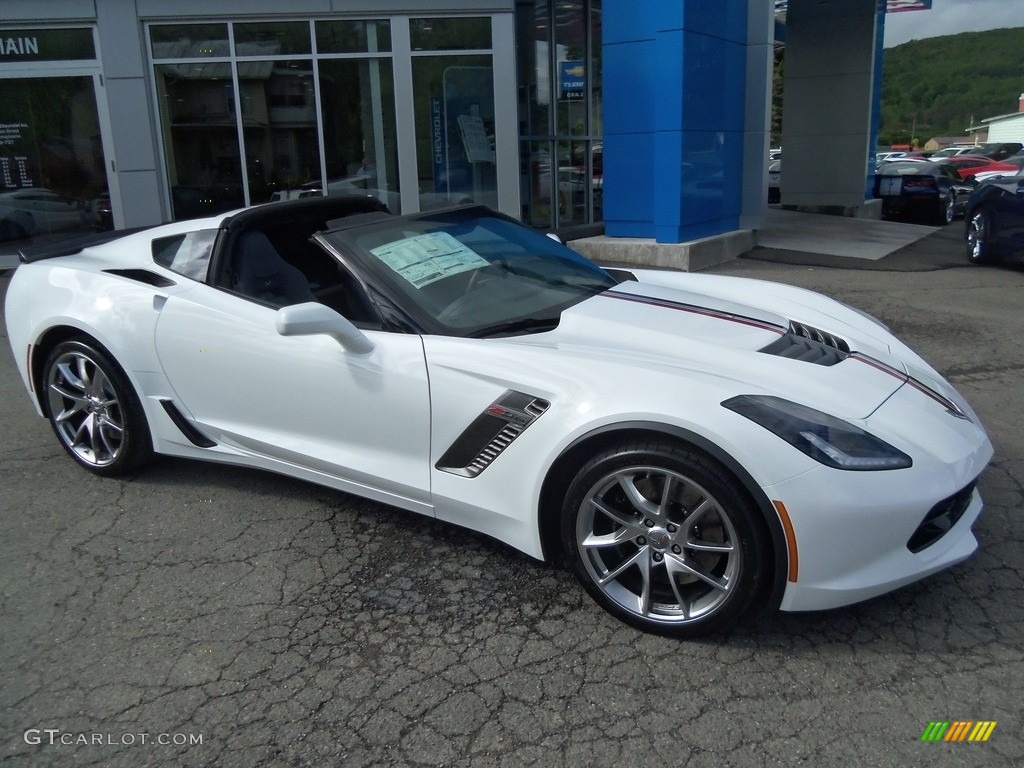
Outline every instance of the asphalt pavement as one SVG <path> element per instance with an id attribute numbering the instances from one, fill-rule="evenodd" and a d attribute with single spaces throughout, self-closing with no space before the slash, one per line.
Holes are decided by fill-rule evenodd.
<path id="1" fill-rule="evenodd" d="M 361 499 L 274 475 L 219 465 L 161 459 L 126 479 L 98 479 L 75 467 L 34 412 L 15 372 L 12 353 L 0 349 L 0 473 L 0 761 L 6 766 L 346 766 L 843 766 L 1024 766 L 1024 554 L 1021 515 L 1024 499 L 1024 268 L 966 264 L 959 220 L 873 257 L 812 252 L 797 241 L 766 240 L 744 257 L 710 271 L 785 282 L 825 292 L 880 317 L 951 379 L 973 404 L 992 436 L 997 455 L 979 482 L 987 507 L 975 528 L 981 550 L 966 562 L 895 593 L 847 608 L 811 614 L 778 614 L 720 637 L 686 643 L 637 633 L 601 611 L 561 568 L 535 562 L 482 536 Z M 928 742 L 921 737 L 934 721 L 995 721 L 986 742 Z"/>

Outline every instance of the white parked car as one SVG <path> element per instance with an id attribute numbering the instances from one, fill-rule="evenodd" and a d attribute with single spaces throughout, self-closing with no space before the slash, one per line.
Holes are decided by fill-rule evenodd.
<path id="1" fill-rule="evenodd" d="M 62 196 L 50 189 L 27 187 L 0 193 L 0 240 L 12 240 L 33 235 L 79 229 L 84 229 L 86 225 L 86 216 L 84 206 L 77 201 Z"/>
<path id="2" fill-rule="evenodd" d="M 643 630 L 684 637 L 720 630 L 758 609 L 815 610 L 845 605 L 893 590 L 965 559 L 978 547 L 971 529 L 983 506 L 975 485 L 993 450 L 976 414 L 950 384 L 881 324 L 863 313 L 811 291 L 747 279 L 663 271 L 602 269 L 550 238 L 479 205 L 396 217 L 372 199 L 315 197 L 24 252 L 5 300 L 8 335 L 29 399 L 71 457 L 87 471 L 110 476 L 138 467 L 155 453 L 258 467 L 315 482 L 482 532 L 536 558 L 566 560 L 588 593 L 613 615 Z"/>

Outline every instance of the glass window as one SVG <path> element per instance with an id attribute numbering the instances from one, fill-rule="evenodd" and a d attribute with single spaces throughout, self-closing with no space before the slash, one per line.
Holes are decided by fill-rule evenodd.
<path id="1" fill-rule="evenodd" d="M 601 0 L 518 0 L 517 5 L 518 60 L 520 135 L 522 140 L 521 167 L 522 219 L 537 227 L 562 227 L 597 222 L 603 217 L 603 154 L 601 122 Z"/>
<path id="2" fill-rule="evenodd" d="M 237 66 L 249 196 L 251 205 L 289 197 L 285 192 L 319 187 L 320 159 L 312 65 L 309 59 L 287 61 L 238 62 Z"/>
<path id="3" fill-rule="evenodd" d="M 550 134 L 549 121 L 551 98 L 551 87 L 549 45 L 548 41 L 550 32 L 547 11 L 548 3 L 544 0 L 538 0 L 534 3 L 519 4 L 517 17 L 519 104 L 520 136 L 544 136 Z"/>
<path id="4" fill-rule="evenodd" d="M 398 179 L 397 142 L 392 65 L 389 59 L 323 59 L 318 62 L 321 91 L 325 162 L 327 173 L 327 194 L 331 196 L 372 194 L 386 204 L 393 213 L 401 213 Z"/>
<path id="5" fill-rule="evenodd" d="M 416 18 L 410 20 L 410 30 L 412 49 L 433 51 L 448 50 L 491 49 L 491 26 L 489 17 L 478 18 Z"/>
<path id="6" fill-rule="evenodd" d="M 188 278 L 200 281 L 205 281 L 214 242 L 218 231 L 211 229 L 156 239 L 152 244 L 152 254 L 154 262 Z"/>
<path id="7" fill-rule="evenodd" d="M 227 24 L 190 24 L 188 25 L 155 25 L 150 27 L 150 32 L 154 59 L 204 58 L 229 56 L 229 49 Z"/>
<path id="8" fill-rule="evenodd" d="M 521 142 L 521 176 L 522 220 L 529 225 L 537 227 L 550 227 L 554 219 L 552 204 L 554 197 L 554 178 L 552 174 L 551 149 L 552 142 L 546 141 Z"/>
<path id="9" fill-rule="evenodd" d="M 233 28 L 236 54 L 240 57 L 251 56 L 311 54 L 309 23 L 301 21 L 289 22 L 236 23 Z"/>
<path id="10" fill-rule="evenodd" d="M 175 220 L 195 218 L 245 206 L 241 173 L 241 159 L 236 121 L 236 100 L 228 63 L 200 63 L 168 64 L 154 67 L 159 113 Z M 268 72 L 273 64 L 267 63 Z"/>
<path id="11" fill-rule="evenodd" d="M 0 79 L 0 252 L 12 253 L 23 247 L 55 237 L 113 228 L 93 78 L 69 77 Z"/>
<path id="12" fill-rule="evenodd" d="M 587 84 L 587 42 L 586 35 L 587 25 L 583 0 L 560 0 L 555 6 L 555 45 L 557 116 L 556 133 L 560 135 L 579 135 L 588 133 L 588 121 L 586 96 Z"/>
<path id="13" fill-rule="evenodd" d="M 390 21 L 386 20 L 371 20 L 367 21 L 325 21 L 316 23 L 316 36 L 318 53 L 336 53 L 387 52 L 391 51 Z"/>
<path id="14" fill-rule="evenodd" d="M 413 86 L 417 142 L 418 173 L 421 209 L 471 201 L 497 208 L 497 194 L 494 146 L 494 102 L 492 57 L 488 55 L 422 56 L 413 59 Z"/>

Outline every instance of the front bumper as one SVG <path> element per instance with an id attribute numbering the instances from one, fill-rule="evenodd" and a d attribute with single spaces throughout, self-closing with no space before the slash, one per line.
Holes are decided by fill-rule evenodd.
<path id="1" fill-rule="evenodd" d="M 867 430 L 913 455 L 915 465 L 907 469 L 875 472 L 850 472 L 822 467 L 763 490 L 771 501 L 782 501 L 791 517 L 799 560 L 796 580 L 787 582 L 780 608 L 787 611 L 819 610 L 843 606 L 881 595 L 961 562 L 977 550 L 978 543 L 971 529 L 982 510 L 982 499 L 973 484 L 992 456 L 992 447 L 982 428 L 971 420 L 956 418 L 933 403 L 920 402 L 924 396 L 905 386 L 864 423 Z M 915 444 L 909 447 L 898 435 L 915 435 Z"/>

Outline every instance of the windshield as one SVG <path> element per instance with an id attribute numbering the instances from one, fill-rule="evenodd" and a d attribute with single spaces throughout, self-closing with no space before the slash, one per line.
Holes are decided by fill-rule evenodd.
<path id="1" fill-rule="evenodd" d="M 563 310 L 616 284 L 606 272 L 556 241 L 486 208 L 472 208 L 376 221 L 322 235 L 327 243 L 341 253 L 352 255 L 395 302 L 429 332 L 447 335 L 470 336 L 506 335 L 555 328 Z"/>

